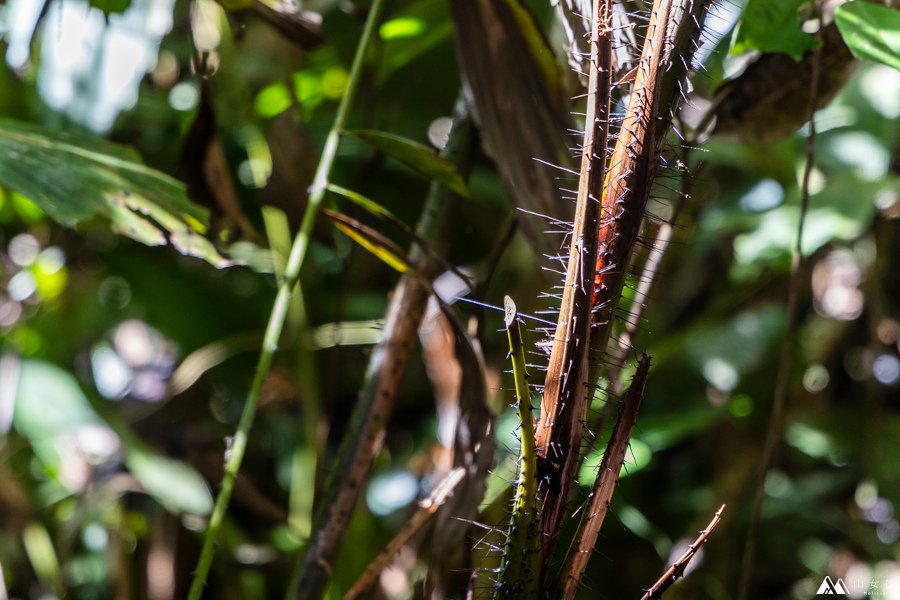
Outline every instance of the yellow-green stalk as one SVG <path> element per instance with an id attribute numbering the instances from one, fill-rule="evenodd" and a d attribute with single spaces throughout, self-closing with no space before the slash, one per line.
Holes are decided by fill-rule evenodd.
<path id="1" fill-rule="evenodd" d="M 512 363 L 520 430 L 521 444 L 518 475 L 513 506 L 495 598 L 536 599 L 540 597 L 539 585 L 540 553 L 541 543 L 539 506 L 537 496 L 536 450 L 533 418 L 524 347 L 515 303 L 507 296 L 504 300 L 506 326 Z"/>

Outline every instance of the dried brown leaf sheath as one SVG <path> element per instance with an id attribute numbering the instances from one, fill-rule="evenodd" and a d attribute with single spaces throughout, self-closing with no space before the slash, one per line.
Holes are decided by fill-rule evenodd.
<path id="1" fill-rule="evenodd" d="M 623 401 L 622 408 L 605 451 L 587 509 L 583 513 L 576 536 L 570 547 L 556 584 L 553 597 L 558 600 L 567 600 L 574 598 L 603 523 L 624 462 L 626 452 L 643 395 L 650 365 L 650 357 L 645 354 L 640 361 L 629 390 Z"/>
<path id="2" fill-rule="evenodd" d="M 634 245 L 648 197 L 657 156 L 657 142 L 656 119 L 659 113 L 659 86 L 663 73 L 662 66 L 666 52 L 667 30 L 672 4 L 672 0 L 657 0 L 654 6 L 628 109 L 611 158 L 606 187 L 604 191 L 600 251 L 596 268 L 594 305 L 599 308 L 595 321 L 599 323 L 610 322 L 614 302 L 620 295 L 629 254 Z M 600 349 L 605 348 L 605 339 L 602 346 L 593 346 Z"/>
<path id="3" fill-rule="evenodd" d="M 536 432 L 536 445 L 545 467 L 557 472 L 550 476 L 556 481 L 548 486 L 543 515 L 543 531 L 552 535 L 558 528 L 565 506 L 571 476 L 578 464 L 577 449 L 580 442 L 586 403 L 586 384 L 589 342 L 592 318 L 593 274 L 597 256 L 601 215 L 601 197 L 606 161 L 611 75 L 611 42 L 610 38 L 612 6 L 611 0 L 595 0 L 587 112 L 574 228 L 571 241 L 567 274 L 559 318 L 546 378 L 540 418 Z M 545 536 L 543 552 L 544 565 L 548 564 L 553 540 Z"/>
<path id="4" fill-rule="evenodd" d="M 634 246 L 648 196 L 657 154 L 656 119 L 659 113 L 659 94 L 668 52 L 674 44 L 669 37 L 673 0 L 657 0 L 654 5 L 628 109 L 603 183 L 610 81 L 611 47 L 611 1 L 595 0 L 587 121 L 577 207 L 565 287 L 557 329 L 549 364 L 537 433 L 537 445 L 550 479 L 543 512 L 544 566 L 549 563 L 555 533 L 565 512 L 568 493 L 578 462 L 589 387 L 594 377 L 589 359 L 598 357 L 605 348 L 610 332 L 613 313 L 623 286 L 628 258 Z"/>
<path id="5" fill-rule="evenodd" d="M 487 153 L 496 163 L 511 202 L 516 208 L 557 219 L 569 219 L 570 202 L 564 199 L 558 181 L 559 171 L 546 165 L 570 166 L 571 160 L 567 131 L 572 125 L 568 104 L 557 65 L 540 29 L 520 0 L 451 0 L 450 7 L 454 23 L 456 52 L 463 77 L 465 94 Z M 521 225 L 533 246 L 547 253 L 558 251 L 558 240 L 544 234 L 545 224 L 541 218 L 521 218 Z"/>

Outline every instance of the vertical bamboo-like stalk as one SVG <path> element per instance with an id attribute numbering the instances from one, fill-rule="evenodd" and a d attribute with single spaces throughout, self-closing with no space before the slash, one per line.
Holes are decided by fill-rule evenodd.
<path id="1" fill-rule="evenodd" d="M 386 0 L 373 0 L 351 67 L 347 89 L 340 103 L 317 168 L 300 228 L 293 241 L 276 297 L 271 310 L 255 372 L 226 461 L 223 478 L 203 541 L 201 551 L 188 596 L 189 600 L 200 600 L 213 559 L 215 548 L 225 517 L 235 482 L 243 460 L 264 383 L 269 373 L 294 293 L 300 293 L 298 286 L 301 269 L 337 153 L 337 148 L 362 76 L 364 60 Z"/>
<path id="2" fill-rule="evenodd" d="M 612 0 L 594 0 L 588 99 L 574 229 L 572 234 L 567 273 L 559 317 L 546 377 L 540 417 L 536 432 L 536 443 L 544 468 L 551 481 L 547 494 L 542 520 L 544 536 L 542 577 L 549 562 L 552 543 L 564 511 L 570 481 L 578 463 L 577 450 L 581 440 L 582 426 L 587 404 L 588 349 L 591 330 L 594 269 L 597 260 L 599 233 L 601 221 L 601 199 L 606 161 L 611 81 L 611 48 Z"/>

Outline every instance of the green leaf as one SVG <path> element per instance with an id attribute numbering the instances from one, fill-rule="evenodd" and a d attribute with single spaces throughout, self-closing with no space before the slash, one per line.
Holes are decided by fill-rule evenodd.
<path id="1" fill-rule="evenodd" d="M 327 187 L 328 191 L 344 197 L 371 214 L 381 219 L 386 219 L 396 223 L 400 221 L 390 211 L 374 201 L 359 193 L 337 185 L 328 183 Z"/>
<path id="2" fill-rule="evenodd" d="M 732 49 L 733 55 L 752 50 L 758 50 L 762 52 L 781 52 L 789 55 L 799 61 L 804 52 L 819 45 L 816 38 L 802 31 L 798 14 L 799 8 L 808 0 L 749 0 L 740 23 L 736 40 Z"/>
<path id="3" fill-rule="evenodd" d="M 777 305 L 764 305 L 740 313 L 728 321 L 708 326 L 699 326 L 691 331 L 688 338 L 684 341 L 681 351 L 709 381 L 721 389 L 736 388 L 742 376 L 748 374 L 769 356 L 770 350 L 783 334 L 786 317 L 784 308 Z M 696 413 L 702 420 L 702 413 Z"/>
<path id="4" fill-rule="evenodd" d="M 225 254 L 236 262 L 249 268 L 258 273 L 270 274 L 275 273 L 275 267 L 273 257 L 271 250 L 248 241 L 241 241 L 233 243 L 224 250 Z"/>
<path id="5" fill-rule="evenodd" d="M 44 210 L 53 219 L 67 227 L 73 227 L 97 215 L 109 219 L 113 230 L 152 247 L 169 243 L 182 254 L 201 258 L 219 268 L 235 264 L 220 255 L 210 241 L 204 237 L 207 211 L 189 201 L 182 183 L 141 163 L 140 156 L 133 149 L 71 132 L 55 131 L 9 119 L 0 119 L 0 183 L 30 199 Z"/>
<path id="6" fill-rule="evenodd" d="M 619 475 L 620 480 L 645 468 L 650 464 L 653 454 L 653 449 L 648 444 L 637 438 L 632 438 Z M 580 466 L 578 474 L 578 485 L 590 487 L 594 485 L 605 450 L 605 446 L 591 451 Z"/>
<path id="7" fill-rule="evenodd" d="M 292 103 L 291 92 L 285 84 L 281 82 L 277 82 L 267 86 L 258 92 L 255 99 L 254 104 L 257 114 L 265 118 L 270 118 L 278 115 L 291 107 Z"/>
<path id="8" fill-rule="evenodd" d="M 48 474 L 58 481 L 65 464 L 63 453 L 87 435 L 96 440 L 101 430 L 118 439 L 124 449 L 125 462 L 138 482 L 165 507 L 172 511 L 204 515 L 210 513 L 212 506 L 211 494 L 201 476 L 187 464 L 161 456 L 150 449 L 113 415 L 104 419 L 91 404 L 72 374 L 52 364 L 36 360 L 26 360 L 19 363 L 18 377 L 13 423 L 16 429 L 29 443 Z M 6 356 L 3 360 L 19 360 Z"/>
<path id="9" fill-rule="evenodd" d="M 421 19 L 410 17 L 398 17 L 384 22 L 379 29 L 379 36 L 385 41 L 390 40 L 401 39 L 419 36 L 426 30 L 426 23 Z"/>
<path id="10" fill-rule="evenodd" d="M 50 535 L 43 523 L 37 522 L 31 522 L 23 529 L 21 541 L 33 570 L 44 587 L 62 593 L 64 589 L 59 560 Z"/>
<path id="11" fill-rule="evenodd" d="M 377 69 L 377 80 L 383 83 L 392 74 L 452 38 L 453 30 L 447 3 L 442 0 L 419 0 L 410 4 L 398 12 L 393 19 L 386 21 L 379 29 L 379 34 L 382 40 L 382 52 Z"/>
<path id="12" fill-rule="evenodd" d="M 131 472 L 149 494 L 155 498 L 167 509 L 174 512 L 184 512 L 201 515 L 206 515 L 211 512 L 213 504 L 212 496 L 203 478 L 191 467 L 185 463 L 156 454 L 143 445 L 132 441 L 126 452 L 125 462 Z"/>
<path id="13" fill-rule="evenodd" d="M 900 10 L 861 1 L 855 1 L 840 5 L 835 12 L 835 19 L 839 30 L 854 56 L 861 59 L 875 61 L 900 70 Z"/>
<path id="14" fill-rule="evenodd" d="M 131 0 L 90 0 L 91 6 L 98 8 L 108 14 L 111 13 L 122 13 L 128 9 L 131 4 Z"/>
<path id="15" fill-rule="evenodd" d="M 54 437 L 67 430 L 85 426 L 103 426 L 102 420 L 93 409 L 73 376 L 60 368 L 46 362 L 34 360 L 24 360 L 19 363 L 18 382 L 13 422 L 19 433 L 33 442 L 42 442 Z M 40 453 L 43 447 L 35 449 L 40 459 L 51 464 L 54 468 L 60 466 L 55 461 L 56 455 Z M 3 360 L 19 360 L 6 356 Z"/>
<path id="16" fill-rule="evenodd" d="M 433 149 L 412 140 L 384 132 L 368 130 L 352 130 L 347 132 L 368 143 L 379 150 L 401 162 L 429 178 L 439 182 L 455 192 L 465 197 L 470 196 L 467 187 L 456 166 L 451 162 L 437 154 Z"/>

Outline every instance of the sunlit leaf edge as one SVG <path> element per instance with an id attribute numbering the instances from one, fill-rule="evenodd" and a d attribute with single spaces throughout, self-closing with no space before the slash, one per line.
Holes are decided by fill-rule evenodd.
<path id="1" fill-rule="evenodd" d="M 469 192 L 464 180 L 453 163 L 440 156 L 432 149 L 424 145 L 409 139 L 389 133 L 370 130 L 350 130 L 346 132 L 362 140 L 427 177 L 436 180 L 461 196 L 468 197 Z"/>

